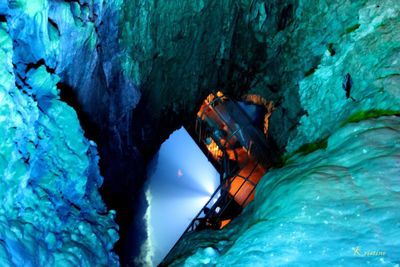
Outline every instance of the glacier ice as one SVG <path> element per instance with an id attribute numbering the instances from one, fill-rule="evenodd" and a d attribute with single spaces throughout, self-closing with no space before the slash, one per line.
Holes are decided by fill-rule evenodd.
<path id="1" fill-rule="evenodd" d="M 400 266 L 400 214 L 398 208 L 400 197 L 400 117 L 388 116 L 345 125 L 331 135 L 328 140 L 328 147 L 305 155 L 298 154 L 291 157 L 284 167 L 269 171 L 263 178 L 258 186 L 254 202 L 247 207 L 244 212 L 222 231 L 208 231 L 192 234 L 183 240 L 175 252 L 175 260 L 171 266 Z"/>

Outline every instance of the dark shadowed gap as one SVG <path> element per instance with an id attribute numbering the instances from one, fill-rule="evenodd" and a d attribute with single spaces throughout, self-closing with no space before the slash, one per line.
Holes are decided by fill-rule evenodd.
<path id="1" fill-rule="evenodd" d="M 55 69 L 48 66 L 45 61 L 44 59 L 41 59 L 35 63 L 31 63 L 27 64 L 25 71 L 25 73 L 27 73 L 32 69 L 37 69 L 42 66 L 45 66 L 47 72 L 51 74 L 55 74 Z M 56 86 L 60 89 L 60 87 Z M 61 87 L 64 85 L 60 85 Z"/>
<path id="2" fill-rule="evenodd" d="M 96 143 L 99 139 L 99 134 L 100 136 L 99 130 L 97 126 L 83 110 L 80 104 L 77 96 L 73 89 L 68 85 L 61 82 L 57 84 L 57 87 L 60 91 L 60 99 L 67 104 L 73 108 L 76 112 L 78 116 L 80 123 L 81 127 L 83 128 L 85 137 L 90 140 L 94 140 Z"/>
<path id="3" fill-rule="evenodd" d="M 114 185 L 114 183 L 118 183 L 122 180 L 109 180 L 105 179 L 99 191 L 108 209 L 113 209 L 117 211 L 116 217 L 116 221 L 119 226 L 119 234 L 120 238 L 114 248 L 115 252 L 120 256 L 121 266 L 131 266 L 132 255 L 138 255 L 141 242 L 146 238 L 143 223 L 144 225 L 143 217 L 146 205 L 144 197 L 141 197 L 143 183 L 145 176 L 144 170 L 146 164 L 144 162 L 138 166 L 131 167 L 137 169 L 136 173 L 138 177 L 143 177 L 143 180 L 135 180 L 135 186 L 125 186 L 127 192 L 117 192 L 119 185 Z M 56 87 L 60 90 L 60 99 L 65 102 L 75 110 L 78 116 L 81 126 L 84 131 L 84 136 L 88 139 L 96 142 L 100 156 L 99 166 L 101 174 L 104 178 L 107 174 L 110 177 L 125 177 L 127 173 L 121 173 L 118 169 L 127 162 L 121 162 L 121 160 L 130 161 L 138 152 L 132 151 L 123 158 L 113 156 L 114 151 L 109 146 L 109 142 L 113 137 L 110 132 L 96 124 L 84 110 L 78 99 L 77 95 L 72 87 L 65 83 L 59 82 Z"/>

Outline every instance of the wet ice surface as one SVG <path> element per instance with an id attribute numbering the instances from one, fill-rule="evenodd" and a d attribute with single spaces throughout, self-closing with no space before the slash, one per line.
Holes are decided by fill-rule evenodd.
<path id="1" fill-rule="evenodd" d="M 400 214 L 399 210 L 400 194 L 400 119 L 396 117 L 382 117 L 346 125 L 329 137 L 327 150 L 319 150 L 304 156 L 299 155 L 291 158 L 285 167 L 270 171 L 262 180 L 258 187 L 255 200 L 236 221 L 219 233 L 206 232 L 191 236 L 186 241 L 197 247 L 183 257 L 178 257 L 174 265 L 197 266 L 400 266 Z"/>

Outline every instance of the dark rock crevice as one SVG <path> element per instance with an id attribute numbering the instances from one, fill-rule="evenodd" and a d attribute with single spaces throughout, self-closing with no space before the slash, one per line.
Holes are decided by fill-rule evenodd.
<path id="1" fill-rule="evenodd" d="M 138 202 L 142 185 L 146 178 L 144 165 L 157 151 L 162 143 L 175 130 L 183 125 L 190 129 L 201 101 L 213 90 L 220 90 L 235 98 L 239 98 L 253 88 L 264 84 L 262 92 L 256 92 L 277 103 L 278 111 L 275 120 L 280 121 L 282 115 L 287 117 L 287 106 L 281 107 L 279 103 L 293 101 L 295 94 L 289 100 L 283 96 L 281 88 L 285 82 L 273 66 L 279 62 L 268 62 L 273 55 L 265 46 L 265 41 L 259 40 L 259 33 L 255 32 L 246 10 L 240 9 L 230 1 L 212 1 L 201 8 L 195 4 L 185 4 L 181 6 L 174 2 L 167 5 L 160 5 L 157 1 L 144 4 L 137 1 L 125 4 L 125 19 L 132 28 L 125 28 L 120 42 L 129 51 L 129 65 L 140 66 L 134 69 L 123 69 L 124 73 L 130 73 L 131 77 L 137 77 L 134 82 L 141 95 L 140 102 L 133 107 L 120 103 L 117 96 L 131 89 L 122 86 L 118 75 L 108 73 L 103 64 L 106 91 L 110 100 L 106 106 L 124 112 L 115 117 L 112 109 L 105 127 L 104 118 L 100 120 L 108 137 L 99 142 L 101 158 L 108 166 L 103 174 L 106 177 L 102 192 L 110 208 L 116 208 L 123 218 L 120 223 L 132 222 L 126 217 L 134 211 L 133 207 L 127 209 L 127 205 Z M 288 123 L 271 130 L 273 139 L 275 134 L 279 136 L 278 148 L 282 151 L 289 135 L 282 136 L 282 130 L 295 128 L 301 115 L 291 111 Z M 108 26 L 97 32 L 106 39 L 100 39 L 98 47 L 100 62 L 110 54 L 110 46 L 102 47 L 108 38 L 105 34 L 113 29 Z M 255 19 L 263 21 L 261 27 L 267 27 L 274 21 L 273 13 L 262 19 L 259 14 Z M 282 17 L 284 27 L 290 27 L 292 7 Z M 127 248 L 129 241 L 123 239 L 127 229 L 121 224 L 121 246 Z M 131 255 L 121 255 L 123 264 L 132 261 L 132 254 L 130 250 Z M 267 71 L 271 73 L 272 80 L 265 85 L 263 77 Z M 279 7 L 271 7 L 274 13 L 278 12 Z M 142 14 L 140 22 L 135 14 Z M 125 191 L 113 190 L 113 187 L 124 189 Z M 166 14 L 175 14 L 164 18 Z M 119 68 L 114 65 L 114 72 Z M 136 216 L 135 221 L 142 221 Z M 139 36 L 129 35 L 130 32 Z M 143 12 L 149 12 L 144 17 Z M 109 77 L 116 77 L 115 81 Z M 121 119 L 123 123 L 116 123 Z"/>

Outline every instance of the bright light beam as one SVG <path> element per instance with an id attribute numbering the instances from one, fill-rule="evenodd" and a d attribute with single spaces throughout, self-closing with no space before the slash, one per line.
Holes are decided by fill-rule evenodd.
<path id="1" fill-rule="evenodd" d="M 146 259 L 151 258 L 153 267 L 159 264 L 182 234 L 188 225 L 210 198 L 219 185 L 219 175 L 203 153 L 183 127 L 172 134 L 168 140 L 161 146 L 154 169 L 149 171 L 151 174 L 147 197 L 149 202 L 149 206 L 146 213 L 148 237 L 146 251 L 148 255 Z"/>

